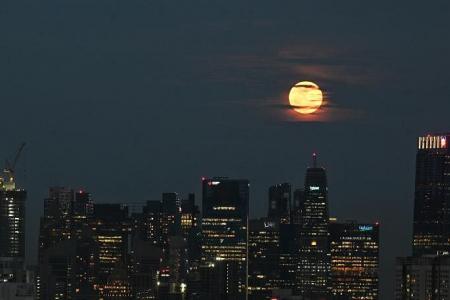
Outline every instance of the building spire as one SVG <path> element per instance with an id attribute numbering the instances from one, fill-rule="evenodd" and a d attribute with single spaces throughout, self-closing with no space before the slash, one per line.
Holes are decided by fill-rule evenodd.
<path id="1" fill-rule="evenodd" d="M 314 152 L 312 155 L 313 164 L 313 168 L 317 168 L 317 154 Z"/>

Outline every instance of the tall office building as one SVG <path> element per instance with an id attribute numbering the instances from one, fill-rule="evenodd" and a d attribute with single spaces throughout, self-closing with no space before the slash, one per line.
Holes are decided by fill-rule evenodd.
<path id="1" fill-rule="evenodd" d="M 301 215 L 302 211 L 301 210 L 301 206 L 304 202 L 304 192 L 303 188 L 298 188 L 300 189 L 295 189 L 293 193 L 293 201 L 290 214 L 291 214 L 291 223 L 296 224 L 300 224 L 301 222 Z"/>
<path id="2" fill-rule="evenodd" d="M 329 213 L 328 212 L 328 201 L 327 196 L 328 192 L 326 172 L 324 168 L 317 166 L 316 154 L 313 154 L 313 166 L 307 169 L 306 173 L 303 200 L 300 204 L 300 209 L 299 256 L 299 263 L 297 275 L 297 285 L 298 293 L 303 296 L 313 298 L 328 297 L 330 290 L 329 278 L 330 276 L 330 258 L 328 232 Z"/>
<path id="3" fill-rule="evenodd" d="M 279 272 L 280 276 L 279 280 L 279 288 L 285 290 L 290 290 L 295 293 L 297 284 L 297 273 L 299 258 L 299 240 L 298 235 L 299 229 L 299 225 L 291 223 L 289 224 L 279 224 L 279 251 L 280 255 L 279 260 Z"/>
<path id="4" fill-rule="evenodd" d="M 95 204 L 92 222 L 93 237 L 97 248 L 99 257 L 96 263 L 97 267 L 97 283 L 100 290 L 105 287 L 110 276 L 128 262 L 128 255 L 129 237 L 131 230 L 131 225 L 129 220 L 127 207 L 121 204 Z"/>
<path id="5" fill-rule="evenodd" d="M 450 151 L 448 145 L 450 139 L 450 135 L 426 135 L 418 138 L 416 162 L 415 194 L 414 213 L 413 242 L 413 256 L 417 256 L 427 254 L 440 254 L 450 252 Z"/>
<path id="6" fill-rule="evenodd" d="M 16 187 L 14 173 L 12 169 L 5 168 L 0 176 L 0 299 L 19 299 L 30 300 L 34 298 L 34 286 L 29 277 L 29 272 L 24 268 L 25 254 L 25 203 L 27 194 L 26 191 Z"/>
<path id="7" fill-rule="evenodd" d="M 290 223 L 291 198 L 291 185 L 288 183 L 279 184 L 269 187 L 269 197 L 268 218 L 279 223 Z"/>
<path id="8" fill-rule="evenodd" d="M 181 202 L 177 193 L 172 192 L 170 193 L 162 193 L 162 204 L 163 218 L 162 227 L 163 235 L 167 240 L 169 236 L 181 235 Z"/>
<path id="9" fill-rule="evenodd" d="M 203 203 L 202 208 L 203 212 L 202 227 L 203 242 L 202 247 L 202 261 L 206 264 L 212 265 L 217 262 L 224 271 L 219 273 L 226 277 L 219 281 L 224 284 L 220 289 L 219 299 L 246 299 L 247 293 L 248 257 L 248 226 L 249 204 L 249 180 L 237 180 L 225 178 L 213 178 L 211 179 L 203 179 L 202 183 L 203 193 Z"/>
<path id="10" fill-rule="evenodd" d="M 40 282 L 39 299 L 75 299 L 79 300 L 86 299 L 95 299 L 97 295 L 94 287 L 96 283 L 96 279 L 95 264 L 98 259 L 98 252 L 96 246 L 91 239 L 88 237 L 84 239 L 70 239 L 62 240 L 50 246 L 42 252 L 40 259 L 39 274 Z"/>
<path id="11" fill-rule="evenodd" d="M 73 192 L 75 190 L 65 187 L 50 187 L 49 196 L 44 201 L 44 214 L 40 222 L 39 245 L 39 267 L 37 295 L 38 299 L 85 299 L 95 297 L 97 293 L 94 288 L 96 282 L 98 255 L 98 247 L 92 238 L 91 223 L 93 206 L 90 194 L 84 191 Z"/>
<path id="12" fill-rule="evenodd" d="M 27 194 L 25 190 L 17 188 L 13 176 L 6 182 L 0 179 L 0 257 L 9 257 L 18 259 L 23 261 L 25 256 L 25 203 Z"/>
<path id="13" fill-rule="evenodd" d="M 379 228 L 378 223 L 372 224 L 364 224 L 353 222 L 347 222 L 339 223 L 333 220 L 329 225 L 330 235 L 331 267 L 331 280 L 333 299 L 344 299 L 374 300 L 378 299 L 378 277 L 379 255 Z"/>
<path id="14" fill-rule="evenodd" d="M 71 234 L 70 232 L 71 238 L 82 238 L 85 232 L 90 230 L 89 226 L 93 215 L 93 203 L 91 198 L 90 193 L 80 190 L 75 193 L 74 200 L 72 204 L 70 220 Z"/>
<path id="15" fill-rule="evenodd" d="M 44 215 L 40 220 L 39 243 L 39 258 L 41 258 L 44 251 L 59 242 L 70 238 L 71 236 L 72 206 L 74 198 L 74 192 L 72 189 L 65 187 L 51 187 L 49 190 L 49 196 L 44 201 Z"/>
<path id="16" fill-rule="evenodd" d="M 187 264 L 185 267 L 188 269 L 184 272 L 189 273 L 195 270 L 198 266 L 200 262 L 201 258 L 201 243 L 200 220 L 200 214 L 199 207 L 195 203 L 195 196 L 192 192 L 187 199 L 182 200 L 181 211 L 181 228 L 183 236 L 186 241 L 187 248 L 186 249 L 186 258 Z"/>
<path id="17" fill-rule="evenodd" d="M 270 298 L 273 289 L 279 288 L 280 276 L 279 269 L 279 261 L 280 257 L 279 250 L 279 223 L 265 218 L 260 219 L 250 220 L 249 225 L 249 283 L 249 299 L 253 299 L 257 300 Z"/>

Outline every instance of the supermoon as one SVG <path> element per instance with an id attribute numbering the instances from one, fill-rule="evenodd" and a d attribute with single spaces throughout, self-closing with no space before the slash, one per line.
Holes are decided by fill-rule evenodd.
<path id="1" fill-rule="evenodd" d="M 296 112 L 303 114 L 311 114 L 318 110 L 321 106 L 323 101 L 323 95 L 318 85 L 312 82 L 307 81 L 303 81 L 294 85 L 291 89 L 289 95 L 289 100 L 290 104 Z"/>

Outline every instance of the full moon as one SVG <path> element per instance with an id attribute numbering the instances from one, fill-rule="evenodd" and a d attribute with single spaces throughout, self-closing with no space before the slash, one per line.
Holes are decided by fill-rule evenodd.
<path id="1" fill-rule="evenodd" d="M 321 107 L 323 100 L 323 95 L 318 85 L 312 82 L 306 81 L 301 81 L 293 86 L 290 91 L 289 96 L 289 100 L 290 104 L 296 112 L 303 114 L 309 114 L 313 113 Z"/>

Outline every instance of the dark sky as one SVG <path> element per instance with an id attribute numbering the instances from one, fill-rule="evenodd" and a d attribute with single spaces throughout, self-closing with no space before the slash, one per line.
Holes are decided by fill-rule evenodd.
<path id="1" fill-rule="evenodd" d="M 319 152 L 319 161 L 328 171 L 331 214 L 340 218 L 381 222 L 381 264 L 382 299 L 392 298 L 393 257 L 410 254 L 416 137 L 422 133 L 448 131 L 450 102 L 450 37 L 450 3 L 446 1 L 371 1 L 264 1 L 42 0 L 3 0 L 0 4 L 0 95 L 2 131 L 0 158 L 10 157 L 22 140 L 28 144 L 19 168 L 19 182 L 29 191 L 27 229 L 30 256 L 36 250 L 38 223 L 48 185 L 65 185 L 90 190 L 96 202 L 136 202 L 158 198 L 162 191 L 200 192 L 200 176 L 229 176 L 251 179 L 251 214 L 258 217 L 266 213 L 267 187 L 271 184 L 286 181 L 300 187 L 313 150 Z M 283 109 L 290 87 L 300 80 L 311 80 L 320 85 L 332 106 L 332 118 L 325 122 L 291 122 Z"/>

